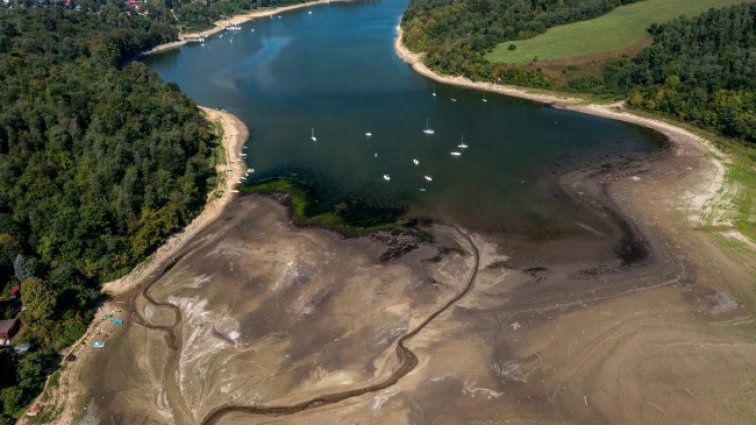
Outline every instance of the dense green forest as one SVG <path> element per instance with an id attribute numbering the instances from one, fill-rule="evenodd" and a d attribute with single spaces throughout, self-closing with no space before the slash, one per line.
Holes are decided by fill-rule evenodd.
<path id="1" fill-rule="evenodd" d="M 654 42 L 633 58 L 625 57 L 606 61 L 598 74 L 577 76 L 567 81 L 558 81 L 550 77 L 535 64 L 515 65 L 489 62 L 484 56 L 493 46 L 504 40 L 527 38 L 555 25 L 598 16 L 628 1 L 510 0 L 412 0 L 402 22 L 407 46 L 416 51 L 427 52 L 425 62 L 434 69 L 443 73 L 467 76 L 473 80 L 492 81 L 553 89 L 625 96 L 630 106 L 666 115 L 717 131 L 729 137 L 755 142 L 756 78 L 756 51 L 754 40 L 756 5 L 740 5 L 714 10 L 695 18 L 680 18 L 648 29 Z"/>
<path id="2" fill-rule="evenodd" d="M 458 74 L 481 80 L 496 79 L 517 84 L 544 87 L 552 87 L 552 81 L 542 73 L 526 68 L 491 63 L 483 55 L 498 43 L 510 39 L 527 38 L 541 33 L 553 26 L 583 20 L 602 15 L 621 5 L 632 3 L 639 0 L 411 0 L 402 20 L 405 44 L 412 50 L 426 52 L 426 63 L 433 68 L 449 74 Z"/>
<path id="3" fill-rule="evenodd" d="M 0 318 L 20 317 L 23 324 L 14 342 L 29 342 L 32 350 L 19 355 L 10 347 L 0 347 L 0 424 L 9 424 L 41 389 L 46 376 L 57 361 L 57 352 L 75 341 L 84 332 L 100 293 L 100 283 L 124 274 L 151 253 L 165 238 L 188 222 L 200 210 L 215 177 L 214 162 L 215 129 L 202 117 L 193 100 L 182 94 L 175 84 L 166 84 L 143 64 L 129 62 L 137 52 L 176 37 L 174 27 L 140 14 L 125 14 L 120 7 L 101 7 L 96 14 L 61 8 L 13 8 L 0 11 L 0 210 Z M 8 295 L 11 286 L 20 285 L 20 298 Z"/>
<path id="4" fill-rule="evenodd" d="M 660 26 L 654 26 L 650 30 L 655 42 L 632 59 L 624 58 L 607 65 L 601 80 L 594 87 L 627 94 L 630 106 L 660 113 L 707 128 L 714 129 L 727 136 L 756 142 L 756 38 L 753 33 L 756 23 L 756 4 L 712 10 L 694 19 L 682 17 Z"/>

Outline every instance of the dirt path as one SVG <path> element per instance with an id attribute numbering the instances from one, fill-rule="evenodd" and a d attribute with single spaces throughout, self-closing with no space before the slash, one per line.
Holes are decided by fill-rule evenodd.
<path id="1" fill-rule="evenodd" d="M 142 284 L 176 255 L 186 242 L 218 217 L 235 196 L 234 191 L 246 170 L 246 164 L 238 159 L 248 136 L 248 130 L 245 124 L 233 115 L 208 108 L 200 107 L 210 121 L 220 122 L 223 130 L 222 146 L 226 162 L 218 164 L 217 168 L 220 178 L 218 185 L 200 214 L 180 232 L 171 237 L 146 261 L 138 266 L 127 275 L 102 285 L 103 291 L 115 296 L 123 294 Z M 103 318 L 104 313 L 123 307 L 107 301 L 95 313 L 95 319 L 81 338 L 60 354 L 66 359 L 60 373 L 57 385 L 52 385 L 49 378 L 44 390 L 30 406 L 43 406 L 45 410 L 54 410 L 55 424 L 72 424 L 81 413 L 83 389 L 80 384 L 83 369 L 94 352 L 90 345 L 94 341 L 108 337 L 108 320 Z M 17 423 L 23 425 L 33 423 L 24 415 Z"/>

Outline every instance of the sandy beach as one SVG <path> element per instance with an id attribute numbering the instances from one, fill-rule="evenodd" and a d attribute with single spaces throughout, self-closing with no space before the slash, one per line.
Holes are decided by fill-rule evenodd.
<path id="1" fill-rule="evenodd" d="M 159 45 L 147 51 L 142 53 L 142 55 L 149 55 L 180 47 L 187 44 L 188 40 L 196 38 L 213 36 L 223 31 L 230 25 L 237 25 L 254 19 L 278 14 L 283 12 L 330 3 L 333 1 L 345 1 L 343 0 L 317 0 L 308 2 L 286 6 L 277 7 L 260 10 L 256 10 L 246 13 L 233 16 L 229 18 L 216 21 L 213 28 L 202 31 L 187 33 L 182 33 L 178 34 L 179 40 Z"/>

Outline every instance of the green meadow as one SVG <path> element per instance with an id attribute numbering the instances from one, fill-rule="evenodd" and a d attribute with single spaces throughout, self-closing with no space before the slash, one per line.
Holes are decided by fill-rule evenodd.
<path id="1" fill-rule="evenodd" d="M 642 41 L 648 36 L 647 29 L 652 23 L 662 23 L 681 15 L 694 16 L 702 13 L 711 8 L 717 8 L 740 3 L 740 0 L 646 0 L 634 4 L 619 7 L 604 15 L 593 19 L 550 28 L 544 33 L 529 39 L 503 42 L 497 45 L 486 57 L 491 61 L 507 63 L 520 63 L 531 62 L 535 57 L 539 61 L 545 61 L 606 52 L 626 48 Z M 509 45 L 516 45 L 516 50 L 509 50 Z"/>

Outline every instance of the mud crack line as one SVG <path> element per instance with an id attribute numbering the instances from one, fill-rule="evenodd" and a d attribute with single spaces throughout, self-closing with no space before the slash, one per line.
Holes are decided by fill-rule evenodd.
<path id="1" fill-rule="evenodd" d="M 417 335 L 435 319 L 468 294 L 474 286 L 478 271 L 480 260 L 479 250 L 470 236 L 455 225 L 451 225 L 467 242 L 474 257 L 474 264 L 463 289 L 414 328 L 403 336 L 397 341 L 396 354 L 400 365 L 388 378 L 375 384 L 349 390 L 319 396 L 299 403 L 287 405 L 247 405 L 225 404 L 211 410 L 200 423 L 200 425 L 208 425 L 215 424 L 224 416 L 234 413 L 244 413 L 252 415 L 277 416 L 292 415 L 307 410 L 339 402 L 366 394 L 377 392 L 392 386 L 414 369 L 418 363 L 418 357 L 404 344 L 410 339 Z"/>

